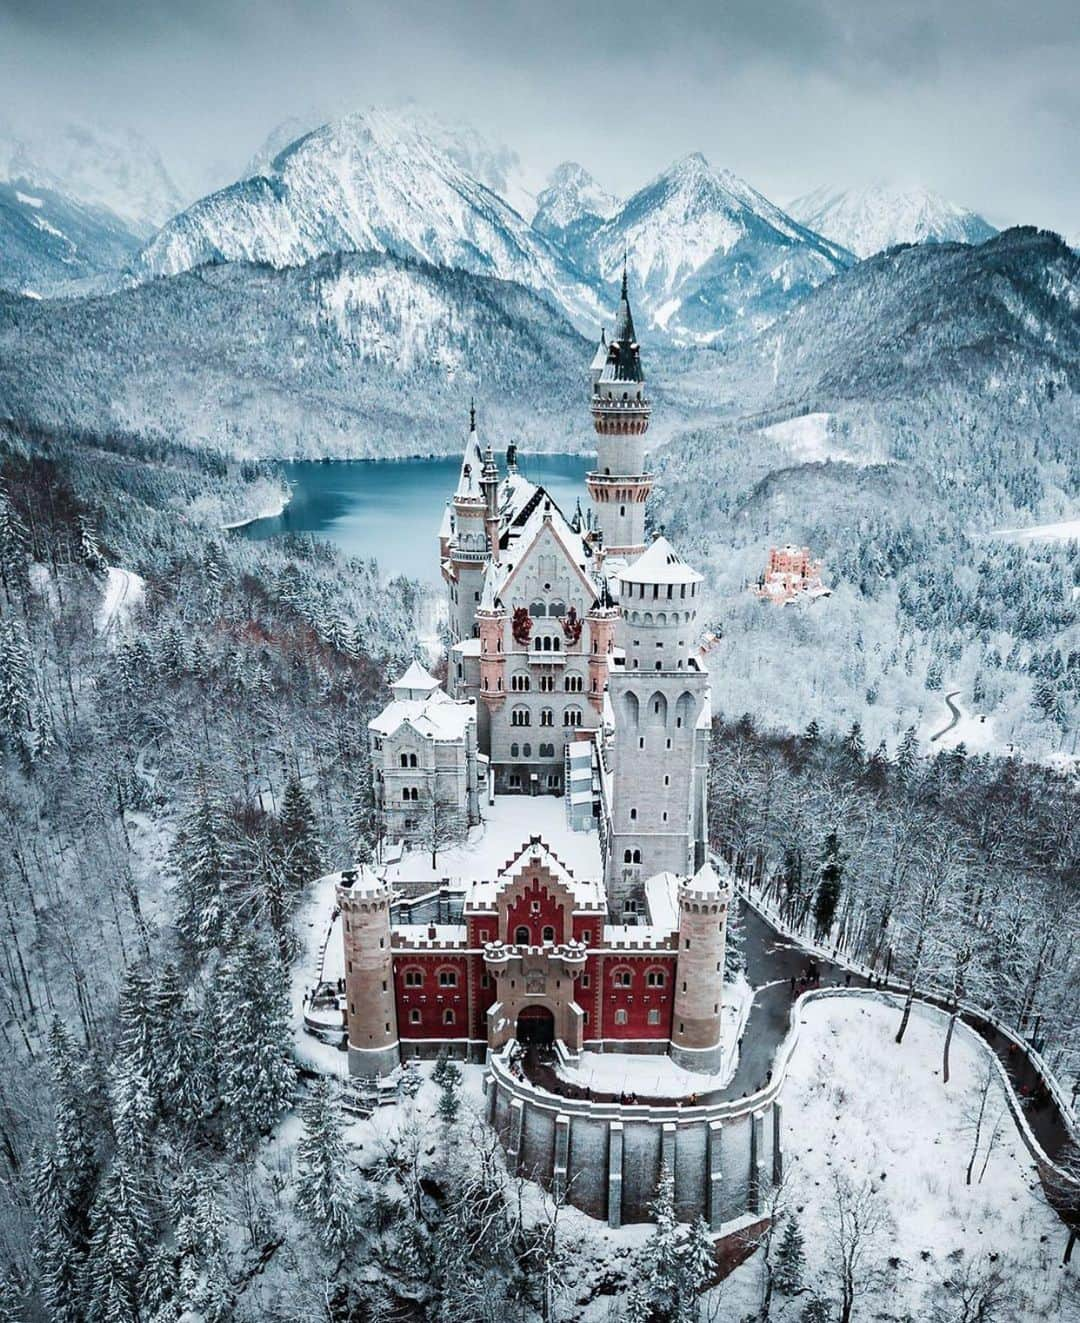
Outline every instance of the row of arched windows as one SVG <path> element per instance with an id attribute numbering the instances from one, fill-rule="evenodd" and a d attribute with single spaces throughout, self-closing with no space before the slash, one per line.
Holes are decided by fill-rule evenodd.
<path id="1" fill-rule="evenodd" d="M 563 713 L 563 726 L 569 728 L 577 728 L 582 726 L 583 720 L 583 711 L 574 705 L 565 709 Z M 511 726 L 516 727 L 527 727 L 531 725 L 531 712 L 527 707 L 517 706 L 511 710 Z M 539 725 L 549 727 L 554 725 L 554 710 L 549 708 L 542 708 L 539 715 Z"/>
<path id="2" fill-rule="evenodd" d="M 554 617 L 559 618 L 565 616 L 567 608 L 564 602 L 557 600 L 547 604 L 539 600 L 534 600 L 529 607 L 529 615 L 534 618 Z"/>
<path id="3" fill-rule="evenodd" d="M 510 745 L 510 757 L 515 759 L 521 756 L 529 759 L 532 755 L 532 746 L 529 742 L 520 746 L 515 742 Z M 538 757 L 543 758 L 551 758 L 555 756 L 555 745 L 551 743 L 540 743 L 538 747 Z"/>
<path id="4" fill-rule="evenodd" d="M 531 678 L 528 673 L 518 672 L 511 675 L 510 680 L 510 687 L 512 692 L 529 692 L 531 688 Z M 569 673 L 564 676 L 563 688 L 566 693 L 579 693 L 583 691 L 583 677 L 576 673 Z M 541 676 L 539 680 L 539 687 L 541 692 L 554 692 L 555 686 L 554 677 L 548 676 Z"/>
<path id="5" fill-rule="evenodd" d="M 417 966 L 403 970 L 403 982 L 405 987 L 410 988 L 422 987 L 425 979 L 425 970 Z M 458 971 L 452 968 L 443 968 L 436 971 L 437 984 L 441 988 L 456 988 L 458 984 Z"/>
<path id="6" fill-rule="evenodd" d="M 514 939 L 514 945 L 530 945 L 531 937 L 529 928 L 523 924 L 515 928 Z M 542 928 L 541 938 L 542 944 L 553 944 L 556 939 L 556 932 L 554 926 L 547 925 Z"/>
<path id="7" fill-rule="evenodd" d="M 402 802 L 417 802 L 419 798 L 419 792 L 417 788 L 413 788 L 406 787 L 402 789 Z"/>
<path id="8" fill-rule="evenodd" d="M 418 761 L 416 753 L 407 754 L 403 752 L 400 756 L 400 766 L 403 768 L 410 767 L 414 768 L 418 766 Z"/>
<path id="9" fill-rule="evenodd" d="M 613 969 L 611 976 L 612 986 L 627 988 L 633 986 L 633 971 L 629 966 Z M 652 988 L 661 988 L 666 986 L 666 972 L 663 968 L 653 967 L 645 971 L 645 986 Z"/>

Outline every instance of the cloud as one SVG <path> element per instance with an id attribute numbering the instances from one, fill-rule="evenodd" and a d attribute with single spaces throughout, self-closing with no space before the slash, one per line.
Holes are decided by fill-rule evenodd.
<path id="1" fill-rule="evenodd" d="M 1075 72 L 1080 56 L 1074 0 L 894 0 L 667 0 L 621 0 L 616 6 L 565 0 L 437 3 L 433 0 L 144 0 L 0 0 L 0 118 L 32 106 L 130 124 L 159 145 L 173 173 L 198 188 L 238 171 L 278 122 L 317 106 L 340 111 L 411 97 L 516 148 L 545 171 L 564 158 L 580 159 L 609 187 L 626 193 L 685 151 L 698 149 L 782 199 L 816 183 L 891 175 L 922 179 L 970 206 L 1074 229 L 1080 209 L 1080 185 L 1072 158 L 1080 131 Z"/>

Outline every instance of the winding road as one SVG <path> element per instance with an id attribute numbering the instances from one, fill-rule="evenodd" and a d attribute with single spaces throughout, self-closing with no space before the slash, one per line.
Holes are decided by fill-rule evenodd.
<path id="1" fill-rule="evenodd" d="M 955 690 L 945 695 L 945 702 L 953 716 L 947 725 L 930 737 L 931 742 L 937 741 L 956 726 L 962 715 L 960 708 L 953 701 L 961 691 Z"/>

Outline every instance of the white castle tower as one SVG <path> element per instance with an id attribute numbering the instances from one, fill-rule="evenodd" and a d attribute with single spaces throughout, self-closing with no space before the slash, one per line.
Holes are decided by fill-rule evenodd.
<path id="1" fill-rule="evenodd" d="M 622 900 L 633 897 L 642 881 L 665 870 L 684 877 L 695 872 L 704 861 L 709 679 L 695 648 L 698 599 L 702 576 L 682 561 L 666 538 L 658 535 L 644 554 L 618 572 L 621 641 L 625 654 L 624 663 L 609 672 L 609 693 L 615 726 L 611 751 L 614 773 L 607 880 L 613 896 Z"/>
<path id="2" fill-rule="evenodd" d="M 448 584 L 450 633 L 454 642 L 473 637 L 476 632 L 475 613 L 480 600 L 489 552 L 487 478 L 484 454 L 481 449 L 476 427 L 475 408 L 471 406 L 469 430 L 458 481 L 452 500 L 452 538 L 447 540 L 449 559 L 444 561 L 443 574 Z"/>
<path id="3" fill-rule="evenodd" d="M 602 541 L 601 548 L 604 555 L 631 558 L 644 551 L 645 503 L 654 483 L 651 475 L 645 471 L 645 435 L 652 409 L 645 394 L 645 381 L 628 296 L 626 271 L 624 266 L 619 312 L 611 340 L 605 345 L 602 339 L 590 372 L 592 386 L 591 411 L 597 436 L 597 466 L 586 479 Z"/>

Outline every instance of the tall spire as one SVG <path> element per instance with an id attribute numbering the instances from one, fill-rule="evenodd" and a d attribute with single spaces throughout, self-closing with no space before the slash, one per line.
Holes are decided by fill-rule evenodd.
<path id="1" fill-rule="evenodd" d="M 473 397 L 470 397 L 469 422 L 469 429 L 470 433 L 475 433 L 476 429 L 476 419 L 475 402 Z"/>

